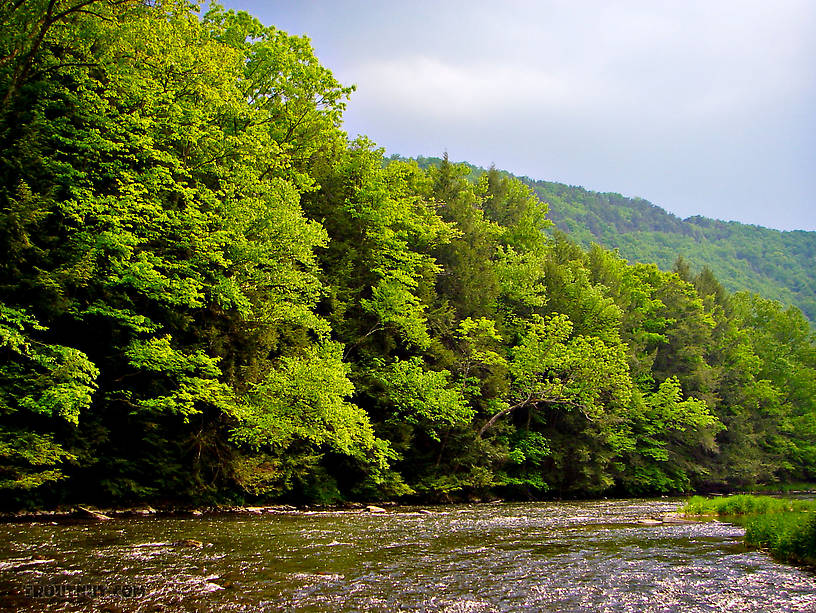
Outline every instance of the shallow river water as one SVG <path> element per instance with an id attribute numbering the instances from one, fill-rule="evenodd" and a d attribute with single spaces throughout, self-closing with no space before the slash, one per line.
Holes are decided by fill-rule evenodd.
<path id="1" fill-rule="evenodd" d="M 740 543 L 743 529 L 721 522 L 649 526 L 638 524 L 636 520 L 676 510 L 678 502 L 663 500 L 619 500 L 611 501 L 466 505 L 431 507 L 432 515 L 404 506 L 379 516 L 359 511 L 163 518 L 118 519 L 100 523 L 0 525 L 0 610 L 33 611 L 535 611 L 674 612 L 697 611 L 816 611 L 816 574 L 774 562 L 764 553 L 746 550 Z M 172 544 L 191 538 L 205 543 L 202 548 Z"/>

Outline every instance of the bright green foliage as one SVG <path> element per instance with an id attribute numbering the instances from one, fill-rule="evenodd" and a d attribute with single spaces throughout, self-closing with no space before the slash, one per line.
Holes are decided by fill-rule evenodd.
<path id="1" fill-rule="evenodd" d="M 533 252 L 519 253 L 510 247 L 499 248 L 497 253 L 496 270 L 500 291 L 498 298 L 499 304 L 499 310 L 510 316 L 514 315 L 528 316 L 535 312 L 544 308 L 547 304 L 547 286 L 545 277 L 546 259 L 542 254 L 537 254 Z"/>
<path id="2" fill-rule="evenodd" d="M 529 430 L 517 430 L 508 442 L 509 443 L 508 466 L 505 473 L 501 475 L 501 484 L 513 491 L 521 491 L 529 495 L 543 494 L 551 488 L 545 480 L 541 468 L 552 455 L 549 440 L 541 433 Z"/>
<path id="3" fill-rule="evenodd" d="M 545 319 L 536 315 L 528 323 L 519 343 L 512 351 L 509 367 L 512 383 L 508 399 L 501 410 L 493 415 L 481 428 L 480 433 L 485 433 L 502 417 L 514 415 L 517 429 L 524 428 L 524 433 L 509 434 L 509 462 L 521 465 L 517 468 L 508 467 L 503 481 L 509 486 L 521 486 L 530 494 L 547 490 L 555 482 L 560 489 L 593 490 L 607 488 L 613 483 L 607 469 L 620 407 L 627 403 L 631 393 L 631 384 L 623 345 L 608 346 L 598 338 L 572 336 L 572 324 L 564 314 Z M 579 474 L 573 471 L 593 467 Z"/>
<path id="4" fill-rule="evenodd" d="M 331 293 L 330 316 L 335 330 L 351 350 L 362 351 L 373 341 L 398 342 L 422 349 L 430 343 L 426 322 L 427 298 L 440 267 L 429 254 L 432 249 L 449 241 L 455 231 L 435 214 L 431 205 L 423 195 L 426 181 L 415 165 L 397 164 L 382 168 L 382 151 L 373 149 L 369 141 L 359 140 L 333 159 L 317 165 L 317 175 L 322 188 L 306 197 L 306 209 L 310 215 L 321 220 L 331 236 L 331 242 L 321 261 Z"/>
<path id="5" fill-rule="evenodd" d="M 73 455 L 67 452 L 48 435 L 40 435 L 27 431 L 16 431 L 2 429 L 0 433 L 0 453 L 2 476 L 0 487 L 13 490 L 30 490 L 66 477 L 60 468 L 49 468 L 77 458 Z"/>
<path id="6" fill-rule="evenodd" d="M 552 226 L 552 222 L 546 218 L 547 206 L 534 194 L 532 190 L 521 182 L 499 172 L 493 167 L 479 178 L 476 193 L 482 203 L 481 207 L 488 219 L 499 224 L 503 230 L 500 242 L 520 253 L 539 253 L 544 249 L 543 232 Z"/>
<path id="7" fill-rule="evenodd" d="M 6 82 L 2 137 L 7 154 L 2 168 L 4 205 L 0 227 L 13 255 L 2 267 L 2 296 L 11 309 L 29 307 L 48 330 L 41 331 L 65 384 L 48 386 L 37 396 L 8 392 L 22 408 L 62 412 L 76 423 L 78 410 L 90 404 L 89 383 L 100 369 L 99 386 L 80 444 L 102 445 L 85 457 L 101 456 L 106 485 L 112 492 L 186 490 L 184 471 L 192 471 L 198 484 L 230 474 L 228 427 L 256 441 L 293 429 L 290 424 L 249 436 L 249 429 L 270 427 L 263 419 L 286 399 L 298 399 L 297 406 L 313 408 L 293 432 L 311 444 L 358 455 L 374 446 L 367 419 L 344 402 L 351 391 L 336 347 L 308 335 L 325 336 L 328 327 L 313 310 L 320 293 L 314 249 L 326 243 L 325 230 L 301 214 L 299 194 L 313 183 L 303 165 L 327 140 L 343 138 L 336 127 L 347 93 L 315 60 L 306 41 L 260 25 L 246 15 L 213 10 L 201 20 L 186 4 L 171 2 L 153 7 L 134 3 L 125 8 L 98 1 L 92 11 L 79 11 L 47 32 L 24 82 Z M 318 367 L 318 382 L 301 376 L 282 386 L 279 377 Z M 193 467 L 184 445 L 198 449 Z M 314 387 L 334 381 L 318 394 Z"/>
<path id="8" fill-rule="evenodd" d="M 740 292 L 732 297 L 735 323 L 744 329 L 746 352 L 751 350 L 753 357 L 752 364 L 753 384 L 749 389 L 748 400 L 764 423 L 760 424 L 767 438 L 762 442 L 777 458 L 777 478 L 790 479 L 811 479 L 816 458 L 816 341 L 807 321 L 799 311 L 793 308 L 784 309 L 781 304 Z"/>
<path id="9" fill-rule="evenodd" d="M 546 320 L 537 315 L 533 317 L 520 344 L 514 348 L 509 367 L 513 380 L 512 396 L 515 402 L 520 405 L 553 404 L 562 404 L 579 410 L 591 419 L 604 411 L 604 405 L 612 403 L 628 403 L 630 393 L 630 382 L 622 346 L 607 347 L 600 339 L 581 336 L 571 338 L 572 324 L 565 315 L 557 315 Z"/>
<path id="10" fill-rule="evenodd" d="M 420 358 L 414 357 L 409 360 L 399 361 L 378 370 L 375 376 L 382 386 L 387 397 L 394 407 L 394 412 L 390 420 L 412 424 L 421 426 L 431 438 L 439 441 L 439 429 L 468 425 L 474 414 L 473 410 L 466 402 L 461 389 L 452 386 L 450 373 L 446 370 L 438 371 L 425 370 Z"/>
<path id="11" fill-rule="evenodd" d="M 608 294 L 608 289 L 602 284 L 593 282 L 584 252 L 566 236 L 557 232 L 551 245 L 544 276 L 547 284 L 548 308 L 551 312 L 567 314 L 577 334 L 596 336 L 611 344 L 619 342 L 619 330 L 622 314 L 620 309 Z"/>
<path id="12" fill-rule="evenodd" d="M 99 372 L 83 353 L 75 349 L 59 345 L 47 345 L 35 337 L 48 331 L 23 310 L 13 309 L 0 304 L 0 415 L 3 424 L 0 428 L 0 488 L 29 489 L 64 478 L 61 464 L 77 459 L 54 439 L 54 431 L 62 428 L 61 422 L 76 427 L 82 412 L 90 406 Z"/>
<path id="13" fill-rule="evenodd" d="M 751 546 L 768 550 L 777 560 L 808 565 L 813 565 L 816 560 L 816 503 L 812 500 L 789 499 L 760 496 L 739 495 L 715 499 L 708 499 L 697 496 L 690 498 L 681 510 L 684 514 L 693 516 L 708 515 L 722 516 L 745 525 L 745 543 Z"/>
<path id="14" fill-rule="evenodd" d="M 680 511 L 687 515 L 714 515 L 725 516 L 748 515 L 769 514 L 791 512 L 809 512 L 816 511 L 816 503 L 812 500 L 789 498 L 778 498 L 770 496 L 742 495 L 708 498 L 700 496 L 694 496 L 690 497 Z"/>
<path id="15" fill-rule="evenodd" d="M 342 86 L 315 58 L 307 40 L 263 25 L 249 15 L 211 7 L 203 14 L 182 0 L 32 0 L 0 5 L 0 299 L 0 487 L 9 505 L 176 497 L 216 502 L 252 498 L 324 501 L 414 495 L 437 499 L 619 491 L 645 493 L 816 476 L 816 342 L 802 313 L 752 295 L 729 295 L 710 269 L 695 274 L 682 258 L 669 273 L 652 264 L 632 264 L 597 245 L 581 248 L 586 232 L 549 234 L 548 208 L 529 185 L 495 169 L 482 172 L 444 160 L 389 160 L 365 137 L 350 142 L 339 126 L 351 87 Z M 561 206 L 570 194 L 561 190 L 551 204 Z"/>
<path id="16" fill-rule="evenodd" d="M 258 112 L 266 119 L 257 125 L 271 140 L 276 151 L 274 156 L 255 158 L 261 165 L 262 174 L 281 173 L 293 179 L 300 188 L 314 184 L 308 168 L 313 158 L 332 144 L 342 144 L 342 135 L 336 128 L 340 122 L 346 99 L 355 88 L 342 86 L 327 68 L 322 66 L 313 54 L 308 38 L 292 36 L 273 27 L 266 27 L 246 13 L 226 12 L 215 4 L 204 16 L 204 23 L 212 37 L 238 51 L 243 63 L 243 78 L 239 82 L 240 92 L 254 112 Z M 252 123 L 248 115 L 243 121 Z M 240 122 L 234 128 L 244 124 Z"/>
<path id="17" fill-rule="evenodd" d="M 252 448 L 268 447 L 277 451 L 284 451 L 296 441 L 305 441 L 318 446 L 329 445 L 338 452 L 361 457 L 375 449 L 375 440 L 366 413 L 345 400 L 353 393 L 353 387 L 347 376 L 349 366 L 342 364 L 342 347 L 336 343 L 328 342 L 311 348 L 304 356 L 283 358 L 276 369 L 269 373 L 263 382 L 253 387 L 246 396 L 247 405 L 239 411 L 240 422 L 233 431 L 234 439 Z"/>
<path id="18" fill-rule="evenodd" d="M 193 353 L 185 353 L 172 347 L 169 335 L 161 338 L 151 338 L 146 341 L 134 340 L 124 352 L 130 366 L 141 371 L 159 373 L 174 383 L 167 394 L 140 399 L 137 405 L 140 410 L 152 412 L 164 412 L 181 416 L 186 419 L 201 412 L 201 407 L 207 405 L 220 408 L 228 414 L 234 412 L 234 400 L 229 386 L 218 381 L 222 371 L 217 366 L 218 359 L 210 357 L 200 350 Z"/>
<path id="19" fill-rule="evenodd" d="M 667 443 L 666 435 L 669 430 L 680 434 L 690 428 L 709 428 L 717 424 L 717 419 L 709 413 L 704 402 L 693 398 L 682 400 L 680 385 L 676 377 L 664 380 L 657 392 L 643 399 L 641 415 L 632 415 L 643 422 L 642 436 L 645 443 L 655 446 L 643 449 L 642 453 L 655 459 L 665 461 L 669 459 L 665 447 Z"/>
<path id="20" fill-rule="evenodd" d="M 501 225 L 487 218 L 481 207 L 483 201 L 473 185 L 466 180 L 466 169 L 449 163 L 446 158 L 438 168 L 431 168 L 430 173 L 433 184 L 432 196 L 440 202 L 439 213 L 444 220 L 454 224 L 461 234 L 439 249 L 436 256 L 443 269 L 443 274 L 438 281 L 438 291 L 461 316 L 477 318 L 492 315 L 495 311 L 500 288 L 495 263 L 504 231 Z"/>
<path id="21" fill-rule="evenodd" d="M 682 400 L 680 384 L 676 377 L 670 377 L 660 384 L 659 389 L 645 400 L 647 408 L 649 427 L 654 433 L 669 429 L 680 432 L 695 428 L 704 428 L 709 429 L 719 424 L 716 417 L 710 414 L 704 402 L 693 398 Z"/>
<path id="22" fill-rule="evenodd" d="M 790 562 L 812 566 L 816 563 L 816 518 L 812 513 L 784 513 L 769 515 L 761 515 L 746 522 L 745 542 L 749 545 L 769 550 L 776 559 L 786 562 Z"/>
<path id="23" fill-rule="evenodd" d="M 661 383 L 656 392 L 643 396 L 635 393 L 627 417 L 627 437 L 620 442 L 626 449 L 628 458 L 622 467 L 621 480 L 631 492 L 665 491 L 687 491 L 692 485 L 692 477 L 705 468 L 690 459 L 695 457 L 695 449 L 700 448 L 710 451 L 715 449 L 714 437 L 723 427 L 720 421 L 710 411 L 705 402 L 692 397 L 683 399 L 680 383 L 676 377 L 670 377 Z"/>
<path id="24" fill-rule="evenodd" d="M 99 372 L 81 351 L 64 346 L 47 345 L 35 339 L 33 335 L 47 331 L 22 310 L 13 309 L 0 305 L 0 347 L 6 358 L 0 374 L 3 381 L 3 392 L 0 410 L 7 414 L 25 411 L 51 417 L 58 417 L 77 426 L 80 411 L 88 407 L 93 393 L 96 388 L 95 380 Z"/>
<path id="25" fill-rule="evenodd" d="M 496 329 L 495 321 L 485 318 L 472 319 L 468 317 L 461 321 L 453 336 L 455 340 L 457 352 L 457 363 L 463 390 L 470 395 L 476 397 L 481 396 L 483 383 L 492 375 L 502 376 L 507 369 L 508 364 L 506 359 L 501 352 L 503 339 Z"/>

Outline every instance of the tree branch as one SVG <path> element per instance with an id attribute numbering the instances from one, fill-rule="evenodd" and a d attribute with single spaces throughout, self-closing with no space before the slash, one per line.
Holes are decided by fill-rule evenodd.
<path id="1" fill-rule="evenodd" d="M 534 407 L 541 404 L 565 405 L 581 410 L 584 415 L 589 419 L 586 408 L 583 404 L 564 398 L 533 397 L 532 392 L 525 400 L 521 401 L 514 405 L 506 408 L 492 416 L 480 429 L 477 434 L 477 438 L 481 438 L 484 432 L 494 425 L 498 420 L 507 415 L 520 408 L 528 406 Z"/>

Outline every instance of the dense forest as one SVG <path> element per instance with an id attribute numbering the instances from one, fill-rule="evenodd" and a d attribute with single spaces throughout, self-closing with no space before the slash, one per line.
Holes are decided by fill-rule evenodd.
<path id="1" fill-rule="evenodd" d="M 708 267 L 695 272 L 680 258 L 670 272 L 650 263 L 628 263 L 615 252 L 553 231 L 547 207 L 527 184 L 492 169 L 471 181 L 469 168 L 447 160 L 423 170 L 416 162 L 389 160 L 365 137 L 350 141 L 342 129 L 342 112 L 352 92 L 317 61 L 307 39 L 264 26 L 249 15 L 211 7 L 205 12 L 178 0 L 33 0 L 0 4 L 0 246 L 0 487 L 5 507 L 67 504 L 76 501 L 128 504 L 138 500 L 218 503 L 265 500 L 337 502 L 346 499 L 460 499 L 674 492 L 816 478 L 816 341 L 802 312 L 750 292 L 728 293 Z"/>
<path id="2" fill-rule="evenodd" d="M 554 224 L 553 228 L 567 233 L 573 241 L 586 248 L 595 242 L 610 249 L 615 249 L 630 262 L 656 263 L 662 270 L 672 270 L 677 257 L 683 257 L 696 273 L 704 267 L 710 268 L 728 291 L 750 291 L 786 304 L 791 304 L 802 310 L 813 324 L 816 319 L 816 231 L 782 231 L 736 222 L 727 222 L 696 216 L 683 220 L 643 199 L 625 197 L 616 193 L 600 193 L 564 184 L 515 176 L 529 187 L 549 208 L 548 217 Z M 441 158 L 419 157 L 416 161 L 423 168 L 441 164 Z M 473 181 L 487 170 L 465 162 Z M 515 177 L 506 171 L 501 171 L 502 175 Z M 405 159 L 394 155 L 389 159 Z"/>

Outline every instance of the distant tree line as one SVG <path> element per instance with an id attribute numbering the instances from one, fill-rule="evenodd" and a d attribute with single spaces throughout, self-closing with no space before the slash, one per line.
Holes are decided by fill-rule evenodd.
<path id="1" fill-rule="evenodd" d="M 695 269 L 710 268 L 729 291 L 749 291 L 796 306 L 803 311 L 812 323 L 816 321 L 816 231 L 781 231 L 735 222 L 725 222 L 697 216 L 682 220 L 643 200 L 626 198 L 617 194 L 602 194 L 549 182 L 525 180 L 539 197 L 550 204 L 550 217 L 558 228 L 566 232 L 581 245 L 588 246 L 593 241 L 620 252 L 621 256 L 632 262 L 657 263 L 662 270 L 670 270 L 678 255 L 685 257 Z"/>

